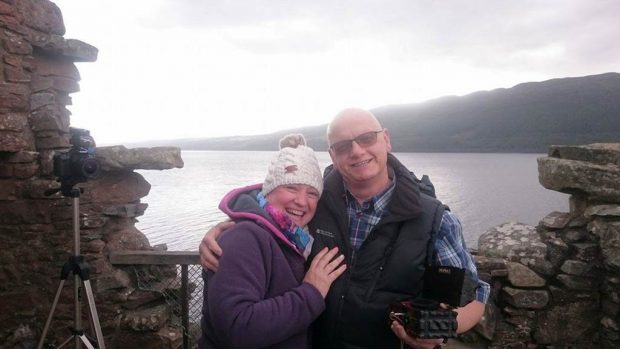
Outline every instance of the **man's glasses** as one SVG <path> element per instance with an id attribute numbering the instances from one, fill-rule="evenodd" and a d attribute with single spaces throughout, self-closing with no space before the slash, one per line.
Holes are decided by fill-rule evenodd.
<path id="1" fill-rule="evenodd" d="M 350 152 L 353 146 L 353 142 L 356 142 L 359 146 L 364 147 L 368 147 L 373 145 L 376 143 L 378 134 L 386 129 L 384 129 L 377 131 L 372 131 L 359 135 L 353 139 L 340 141 L 335 143 L 330 146 L 330 149 L 337 155 L 342 155 Z"/>

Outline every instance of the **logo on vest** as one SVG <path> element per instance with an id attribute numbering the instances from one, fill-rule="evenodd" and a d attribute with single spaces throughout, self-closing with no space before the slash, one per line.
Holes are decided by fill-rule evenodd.
<path id="1" fill-rule="evenodd" d="M 335 235 L 331 232 L 324 230 L 316 228 L 316 234 L 322 235 L 331 238 L 335 238 Z"/>

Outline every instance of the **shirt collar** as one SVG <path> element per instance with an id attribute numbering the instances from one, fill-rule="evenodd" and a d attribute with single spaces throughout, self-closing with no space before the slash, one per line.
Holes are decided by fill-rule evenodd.
<path id="1" fill-rule="evenodd" d="M 360 204 L 357 201 L 346 185 L 346 182 L 344 185 L 346 194 L 345 196 L 347 205 L 361 206 L 362 209 L 368 209 L 373 210 L 377 212 L 382 211 L 386 208 L 389 203 L 395 188 L 396 182 L 395 174 L 394 170 L 390 167 L 388 167 L 388 174 L 390 181 L 390 183 L 388 187 L 378 194 L 365 201 Z"/>

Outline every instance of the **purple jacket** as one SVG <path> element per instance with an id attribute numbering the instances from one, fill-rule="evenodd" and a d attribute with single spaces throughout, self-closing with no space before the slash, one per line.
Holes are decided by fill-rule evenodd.
<path id="1" fill-rule="evenodd" d="M 262 186 L 256 185 L 234 190 L 225 196 L 220 205 L 220 209 L 238 222 L 219 237 L 218 242 L 225 252 L 220 258 L 218 273 L 202 272 L 205 278 L 204 299 L 202 313 L 202 334 L 198 348 L 310 348 L 308 328 L 325 308 L 324 299 L 315 287 L 303 281 L 305 273 L 305 259 L 282 234 L 259 206 L 255 196 Z"/>

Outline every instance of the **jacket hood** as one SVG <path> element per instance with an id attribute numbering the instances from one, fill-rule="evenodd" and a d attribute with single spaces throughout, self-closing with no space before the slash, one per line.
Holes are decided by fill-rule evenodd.
<path id="1" fill-rule="evenodd" d="M 246 220 L 252 221 L 264 227 L 272 232 L 276 238 L 294 250 L 301 255 L 304 255 L 286 237 L 275 224 L 271 218 L 260 206 L 256 198 L 258 193 L 262 190 L 262 184 L 256 184 L 235 189 L 226 194 L 221 201 L 219 205 L 219 209 L 230 217 L 233 221 Z"/>

